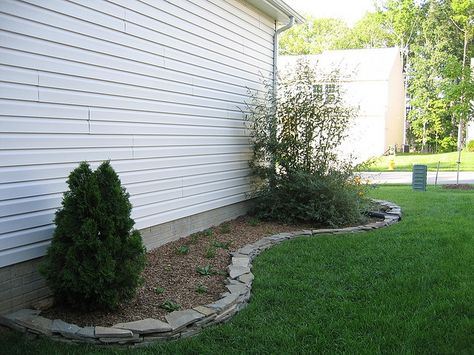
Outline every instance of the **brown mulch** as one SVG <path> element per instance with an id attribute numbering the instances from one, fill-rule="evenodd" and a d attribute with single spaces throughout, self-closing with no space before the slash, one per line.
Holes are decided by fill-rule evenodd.
<path id="1" fill-rule="evenodd" d="M 147 254 L 147 264 L 143 273 L 144 283 L 139 289 L 136 296 L 130 303 L 121 305 L 118 309 L 113 312 L 98 311 L 87 313 L 79 312 L 57 305 L 41 314 L 52 319 L 59 319 L 82 326 L 97 325 L 110 326 L 117 323 L 138 320 L 146 318 L 154 318 L 163 320 L 167 312 L 159 306 L 168 300 L 180 305 L 180 309 L 187 309 L 201 305 L 212 303 L 220 298 L 221 293 L 226 292 L 224 281 L 226 277 L 226 269 L 230 262 L 230 252 L 234 251 L 246 244 L 254 242 L 266 235 L 282 232 L 293 231 L 304 228 L 304 226 L 287 225 L 260 221 L 255 224 L 251 217 L 245 216 L 237 219 L 164 245 Z M 219 274 L 209 276 L 202 276 L 196 272 L 196 267 L 204 267 L 208 265 Z M 189 254 L 182 254 L 178 252 L 178 248 L 185 245 L 189 247 Z M 207 293 L 197 293 L 196 288 L 201 285 L 207 288 Z M 223 247 L 216 247 L 217 243 L 221 243 Z M 224 248 L 227 244 L 229 249 Z"/>
<path id="2" fill-rule="evenodd" d="M 465 184 L 457 184 L 459 185 L 453 184 L 446 184 L 448 185 L 443 185 L 443 188 L 446 189 L 451 189 L 466 190 L 470 190 L 474 189 L 474 187 L 473 185 Z"/>
<path id="3" fill-rule="evenodd" d="M 267 222 L 257 221 L 251 217 L 245 216 L 237 219 L 164 245 L 152 251 L 147 254 L 147 264 L 143 273 L 144 283 L 139 289 L 134 299 L 127 304 L 123 304 L 113 312 L 98 311 L 86 313 L 76 311 L 56 305 L 41 314 L 46 317 L 52 319 L 59 319 L 82 326 L 90 326 L 94 325 L 111 326 L 117 323 L 133 321 L 148 318 L 163 319 L 167 312 L 159 306 L 168 300 L 178 303 L 181 310 L 211 303 L 221 298 L 220 294 L 227 291 L 224 281 L 227 276 L 226 270 L 231 258 L 230 253 L 247 244 L 255 242 L 265 236 L 277 233 L 307 229 L 311 226 L 297 225 L 289 225 Z M 203 267 L 207 265 L 219 273 L 211 276 L 202 276 L 196 272 L 196 267 Z M 189 254 L 178 253 L 178 248 L 185 245 L 189 247 Z M 195 289 L 201 285 L 207 289 L 207 293 L 198 293 Z M 224 249 L 227 243 L 229 249 Z M 219 248 L 217 243 L 221 243 Z"/>

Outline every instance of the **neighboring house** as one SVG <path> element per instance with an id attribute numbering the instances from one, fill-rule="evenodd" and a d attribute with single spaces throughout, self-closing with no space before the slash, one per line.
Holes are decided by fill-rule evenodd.
<path id="1" fill-rule="evenodd" d="M 353 125 L 349 131 L 349 135 L 340 148 L 346 154 L 353 154 L 359 162 L 375 156 L 380 156 L 392 148 L 401 149 L 403 143 L 405 114 L 405 98 L 404 79 L 399 48 L 384 48 L 382 49 L 363 49 L 326 51 L 319 55 L 295 56 L 280 57 L 280 68 L 291 66 L 299 59 L 306 59 L 318 66 L 324 71 L 339 68 L 341 72 L 341 86 L 348 104 L 354 107 L 359 107 L 359 113 Z M 350 78 L 344 78 L 347 74 Z"/>
<path id="2" fill-rule="evenodd" d="M 60 205 L 68 174 L 84 159 L 94 166 L 109 158 L 131 196 L 133 207 L 132 215 L 148 249 L 243 214 L 249 189 L 248 162 L 250 149 L 241 110 L 248 99 L 247 88 L 258 89 L 261 74 L 268 76 L 273 73 L 275 29 L 290 22 L 291 16 L 299 23 L 303 19 L 281 0 L 116 0 L 110 1 L 88 0 L 33 0 L 17 1 L 1 0 L 0 6 L 0 313 L 26 306 L 50 293 L 36 269 L 48 247 L 53 231 L 54 213 Z"/>

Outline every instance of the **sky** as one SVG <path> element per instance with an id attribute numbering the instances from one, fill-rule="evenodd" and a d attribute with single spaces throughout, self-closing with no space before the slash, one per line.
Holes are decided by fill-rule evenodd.
<path id="1" fill-rule="evenodd" d="M 284 0 L 288 5 L 303 15 L 308 14 L 318 18 L 323 17 L 330 17 L 344 20 L 349 26 L 351 26 L 365 15 L 366 11 L 374 11 L 373 0 Z"/>

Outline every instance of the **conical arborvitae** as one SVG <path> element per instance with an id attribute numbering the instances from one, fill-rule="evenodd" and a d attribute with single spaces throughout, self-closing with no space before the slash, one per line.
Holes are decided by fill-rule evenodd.
<path id="1" fill-rule="evenodd" d="M 145 265 L 145 252 L 139 232 L 132 230 L 134 223 L 130 216 L 132 207 L 129 201 L 129 195 L 122 186 L 118 176 L 108 162 L 102 163 L 96 171 L 92 171 L 88 163 L 83 162 L 70 175 L 68 181 L 69 190 L 64 195 L 62 206 L 56 213 L 55 221 L 56 227 L 51 245 L 49 249 L 41 270 L 54 294 L 56 302 L 84 310 L 103 309 L 113 309 L 122 302 L 132 299 L 141 280 L 140 275 Z"/>

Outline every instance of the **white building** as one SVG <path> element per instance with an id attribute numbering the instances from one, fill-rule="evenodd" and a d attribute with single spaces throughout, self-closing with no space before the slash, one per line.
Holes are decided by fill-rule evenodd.
<path id="1" fill-rule="evenodd" d="M 403 142 L 405 115 L 405 99 L 404 80 L 400 53 L 398 48 L 384 48 L 380 49 L 364 49 L 327 51 L 319 55 L 295 56 L 280 57 L 280 68 L 291 66 L 300 58 L 305 58 L 319 67 L 323 70 L 340 69 L 343 79 L 347 74 L 351 77 L 342 80 L 342 89 L 345 93 L 345 98 L 350 106 L 359 107 L 359 114 L 349 132 L 349 136 L 341 146 L 341 150 L 345 153 L 351 153 L 360 161 L 373 157 L 382 155 L 392 147 L 401 148 Z"/>
<path id="2" fill-rule="evenodd" d="M 1 0 L 0 9 L 0 313 L 25 306 L 50 293 L 37 271 L 38 262 L 48 248 L 54 227 L 54 213 L 60 205 L 67 177 L 80 161 L 87 160 L 95 167 L 109 158 L 131 196 L 136 227 L 141 230 L 146 246 L 150 248 L 232 218 L 244 212 L 248 182 L 248 161 L 250 149 L 240 109 L 248 98 L 246 89 L 259 87 L 260 73 L 271 75 L 274 65 L 275 29 L 290 22 L 290 16 L 300 23 L 303 19 L 281 0 L 112 0 L 51 0 Z"/>

